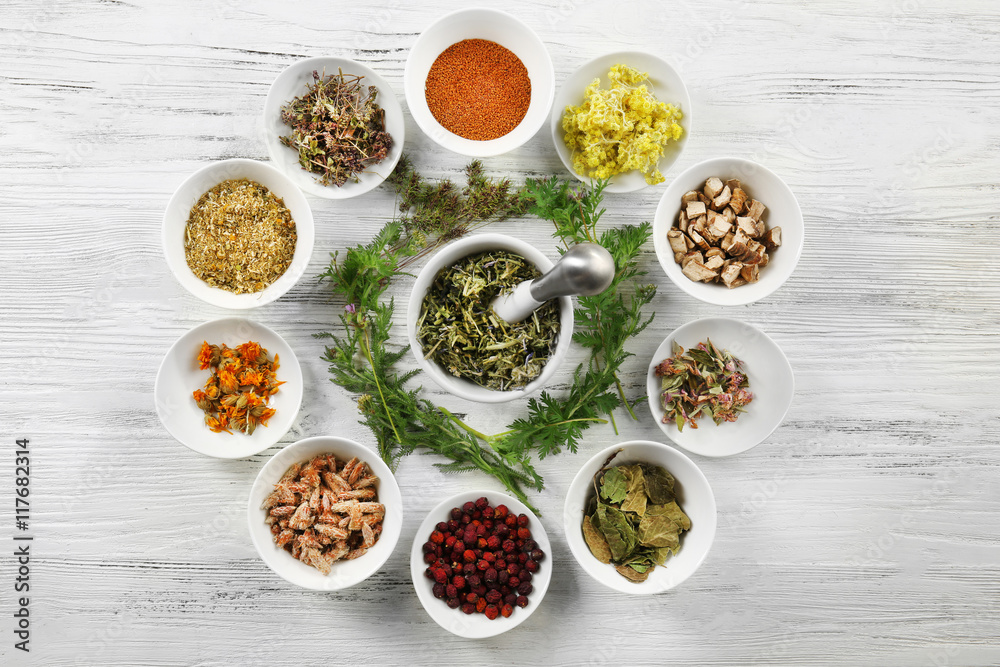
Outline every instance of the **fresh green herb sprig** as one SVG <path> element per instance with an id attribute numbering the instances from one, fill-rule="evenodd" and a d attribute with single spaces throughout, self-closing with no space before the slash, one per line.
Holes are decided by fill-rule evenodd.
<path id="1" fill-rule="evenodd" d="M 331 380 L 359 397 L 358 403 L 364 422 L 375 434 L 381 457 L 393 467 L 401 457 L 420 448 L 450 460 L 437 466 L 448 472 L 479 470 L 497 478 L 514 495 L 531 508 L 523 487 L 543 488 L 543 479 L 534 468 L 533 459 L 557 453 L 565 446 L 574 451 L 584 430 L 624 404 L 632 412 L 616 372 L 632 354 L 623 349 L 627 340 L 644 329 L 653 317 L 644 318 L 641 310 L 656 294 L 653 285 L 626 286 L 643 274 L 637 267 L 638 253 L 650 234 L 649 223 L 609 230 L 597 237 L 596 229 L 604 185 L 576 190 L 554 180 L 528 182 L 525 188 L 514 189 L 509 182 L 486 179 L 477 160 L 466 169 L 467 185 L 459 189 L 448 180 L 433 185 L 423 180 L 405 157 L 388 181 L 400 195 L 400 217 L 387 224 L 371 243 L 349 249 L 342 261 L 337 254 L 323 276 L 347 303 L 341 318 L 344 334 L 317 334 L 332 340 L 323 358 L 330 363 Z M 406 354 L 406 347 L 388 351 L 394 302 L 382 299 L 393 276 L 434 247 L 491 222 L 529 211 L 554 223 L 556 236 L 568 246 L 581 240 L 597 240 L 615 257 L 617 272 L 611 288 L 600 296 L 580 298 L 574 339 L 592 351 L 590 361 L 576 369 L 568 396 L 560 401 L 547 392 L 529 400 L 528 415 L 513 422 L 505 432 L 489 436 L 474 429 L 443 407 L 437 407 L 419 396 L 420 390 L 404 386 L 418 371 L 398 372 L 392 367 Z"/>

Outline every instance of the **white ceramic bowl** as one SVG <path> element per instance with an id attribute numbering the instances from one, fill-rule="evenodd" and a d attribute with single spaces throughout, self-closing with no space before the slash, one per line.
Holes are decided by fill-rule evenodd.
<path id="1" fill-rule="evenodd" d="M 441 387 L 458 397 L 485 403 L 500 403 L 524 397 L 538 390 L 547 383 L 568 354 L 572 340 L 574 318 L 572 298 L 560 296 L 560 330 L 554 352 L 538 377 L 520 389 L 508 391 L 490 390 L 469 380 L 451 375 L 437 363 L 425 357 L 417 338 L 417 325 L 423 300 L 429 287 L 439 272 L 467 256 L 494 250 L 505 250 L 521 256 L 529 260 L 544 274 L 554 265 L 551 260 L 530 244 L 510 236 L 485 232 L 451 242 L 431 257 L 417 276 L 410 295 L 406 319 L 407 334 L 411 350 L 421 368 Z"/>
<path id="2" fill-rule="evenodd" d="M 650 363 L 647 375 L 647 394 L 651 412 L 661 430 L 676 444 L 691 452 L 710 457 L 732 456 L 748 450 L 765 440 L 781 423 L 791 404 L 794 393 L 794 376 L 789 362 L 777 344 L 759 329 L 749 324 L 728 318 L 705 318 L 688 323 L 671 333 L 656 350 Z M 680 433 L 673 421 L 665 424 L 662 419 L 665 412 L 660 402 L 661 379 L 653 372 L 658 364 L 672 355 L 672 344 L 675 340 L 686 352 L 708 338 L 717 348 L 727 350 L 743 362 L 754 398 L 735 422 L 716 425 L 709 416 L 698 420 L 699 427 L 693 430 L 688 424 Z"/>
<path id="3" fill-rule="evenodd" d="M 441 502 L 426 517 L 417 530 L 410 556 L 411 576 L 419 600 L 432 619 L 446 630 L 461 637 L 477 639 L 495 636 L 508 631 L 524 622 L 540 605 L 550 583 L 553 559 L 551 545 L 541 521 L 521 502 L 501 492 L 480 490 L 459 493 Z M 493 507 L 502 504 L 507 506 L 511 513 L 527 515 L 530 519 L 531 539 L 535 540 L 546 556 L 531 581 L 533 590 L 528 597 L 529 603 L 525 608 L 515 607 L 511 617 L 499 616 L 491 621 L 482 613 L 465 614 L 459 609 L 451 609 L 444 601 L 433 596 L 433 582 L 424 575 L 427 565 L 423 559 L 422 545 L 428 540 L 437 523 L 450 520 L 450 510 L 485 496 Z"/>
<path id="4" fill-rule="evenodd" d="M 429 26 L 418 38 L 411 50 L 404 69 L 404 89 L 409 111 L 420 128 L 434 141 L 443 147 L 459 154 L 476 157 L 487 157 L 503 154 L 523 145 L 544 125 L 548 117 L 555 92 L 553 65 L 545 45 L 531 29 L 510 14 L 494 9 L 473 8 L 458 10 L 442 17 Z M 521 60 L 527 70 L 531 83 L 531 100 L 524 118 L 514 130 L 499 138 L 487 141 L 465 139 L 444 128 L 431 113 L 425 97 L 425 83 L 431 67 L 439 55 L 451 45 L 467 39 L 482 39 L 492 41 L 510 50 Z"/>
<path id="5" fill-rule="evenodd" d="M 708 481 L 702 472 L 686 455 L 667 445 L 650 441 L 630 441 L 609 447 L 594 455 L 579 471 L 569 489 L 564 509 L 564 524 L 570 549 L 580 566 L 597 581 L 617 591 L 634 594 L 652 594 L 662 592 L 677 586 L 692 575 L 706 558 L 714 539 L 717 525 L 717 513 L 715 499 Z M 682 534 L 679 553 L 669 558 L 664 566 L 656 566 L 644 582 L 638 583 L 628 580 L 617 572 L 612 565 L 600 562 L 591 552 L 583 536 L 582 525 L 586 504 L 594 492 L 593 477 L 615 451 L 620 451 L 611 462 L 612 465 L 647 463 L 664 467 L 676 480 L 675 490 L 678 504 L 691 520 L 691 529 Z"/>
<path id="6" fill-rule="evenodd" d="M 390 556 L 398 541 L 403 521 L 402 511 L 403 505 L 399 488 L 391 472 L 375 451 L 351 440 L 334 436 L 319 436 L 305 439 L 288 446 L 273 456 L 261 469 L 251 489 L 248 504 L 248 522 L 251 538 L 263 561 L 277 574 L 287 581 L 303 588 L 324 591 L 342 590 L 362 582 L 381 568 Z M 368 465 L 379 481 L 376 485 L 378 501 L 386 506 L 382 532 L 374 546 L 358 559 L 334 563 L 330 575 L 324 575 L 318 569 L 300 562 L 284 549 L 275 544 L 269 528 L 265 523 L 266 515 L 261 506 L 285 471 L 296 462 L 305 462 L 318 455 L 332 453 L 341 461 L 356 456 Z"/>
<path id="7" fill-rule="evenodd" d="M 270 303 L 286 293 L 303 275 L 311 256 L 315 235 L 312 212 L 304 196 L 295 184 L 279 170 L 265 163 L 247 159 L 230 159 L 207 165 L 188 177 L 176 190 L 169 202 L 164 215 L 162 238 L 167 263 L 177 280 L 192 294 L 212 305 L 233 309 L 248 309 Z M 243 178 L 258 182 L 284 201 L 296 225 L 297 242 L 292 262 L 284 274 L 263 290 L 255 293 L 237 294 L 209 285 L 195 275 L 187 264 L 184 248 L 184 233 L 191 209 L 204 193 L 223 181 Z"/>
<path id="8" fill-rule="evenodd" d="M 704 302 L 723 306 L 749 304 L 770 295 L 786 281 L 794 270 L 800 258 L 804 242 L 804 220 L 796 198 L 786 184 L 773 172 L 761 165 L 747 159 L 725 157 L 706 160 L 687 169 L 674 180 L 664 193 L 656 210 L 653 225 L 654 248 L 658 259 L 668 276 L 681 290 Z M 713 176 L 726 179 L 738 179 L 748 195 L 767 206 L 763 219 L 769 228 L 782 227 L 782 245 L 770 253 L 769 264 L 760 270 L 760 281 L 731 289 L 720 283 L 704 283 L 692 281 L 682 273 L 681 266 L 675 262 L 667 237 L 681 209 L 681 196 L 691 190 L 701 190 L 706 180 Z"/>
<path id="9" fill-rule="evenodd" d="M 583 102 L 586 87 L 595 79 L 600 79 L 600 88 L 609 89 L 611 84 L 607 74 L 615 64 L 625 64 L 648 74 L 647 87 L 658 100 L 679 107 L 683 115 L 680 124 L 685 131 L 678 141 L 669 143 L 658 163 L 659 170 L 664 173 L 677 161 L 685 146 L 692 129 L 690 96 L 678 72 L 664 60 L 651 54 L 637 51 L 611 53 L 595 58 L 583 64 L 563 82 L 557 93 L 550 120 L 550 128 L 556 151 L 567 170 L 576 178 L 591 185 L 593 180 L 576 172 L 572 165 L 572 153 L 565 144 L 562 119 L 567 106 L 577 106 Z M 638 169 L 613 176 L 605 192 L 614 193 L 632 192 L 648 187 L 643 174 Z"/>
<path id="10" fill-rule="evenodd" d="M 277 443 L 293 424 L 300 408 L 303 395 L 303 376 L 295 354 L 283 338 L 266 326 L 240 318 L 224 318 L 205 323 L 190 330 L 174 343 L 162 361 L 156 377 L 154 396 L 157 413 L 165 428 L 181 443 L 197 452 L 219 458 L 244 458 L 260 452 Z M 249 341 L 258 342 L 272 356 L 279 355 L 278 380 L 285 382 L 271 398 L 268 406 L 277 410 L 266 426 L 258 427 L 251 436 L 241 433 L 214 433 L 204 424 L 204 413 L 193 400 L 192 392 L 203 387 L 210 376 L 210 371 L 199 369 L 197 358 L 202 345 L 205 341 L 218 345 L 225 344 L 232 348 Z"/>
<path id="11" fill-rule="evenodd" d="M 265 141 L 270 158 L 278 168 L 306 193 L 327 199 L 345 199 L 368 192 L 383 182 L 393 170 L 402 154 L 405 137 L 405 123 L 402 109 L 396 96 L 388 82 L 374 70 L 358 62 L 338 57 L 315 57 L 296 62 L 282 71 L 270 87 L 265 103 L 264 112 Z M 315 70 L 321 75 L 337 75 L 339 67 L 345 75 L 363 75 L 362 86 L 375 85 L 379 91 L 375 102 L 385 110 L 385 126 L 393 141 L 390 152 L 384 160 L 358 175 L 360 181 L 349 180 L 341 187 L 321 185 L 316 175 L 303 169 L 299 163 L 297 151 L 282 144 L 278 138 L 282 136 L 291 136 L 291 128 L 281 121 L 281 109 L 295 98 L 305 95 L 314 80 L 312 75 Z"/>

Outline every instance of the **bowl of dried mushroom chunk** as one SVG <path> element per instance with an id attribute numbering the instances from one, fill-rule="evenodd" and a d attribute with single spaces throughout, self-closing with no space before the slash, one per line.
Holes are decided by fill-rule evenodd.
<path id="1" fill-rule="evenodd" d="M 307 589 L 332 591 L 344 589 L 364 581 L 385 563 L 397 543 L 402 526 L 401 495 L 392 473 L 376 452 L 350 440 L 331 435 L 304 439 L 286 447 L 267 462 L 261 470 L 251 490 L 248 507 L 248 519 L 251 538 L 261 557 L 272 570 L 287 581 Z"/>
<path id="2" fill-rule="evenodd" d="M 670 279 L 682 290 L 700 300 L 717 305 L 743 305 L 762 299 L 777 290 L 793 273 L 801 254 L 804 238 L 804 221 L 795 196 L 781 178 L 763 166 L 750 160 L 726 157 L 710 159 L 695 165 L 678 176 L 667 189 L 658 205 L 653 224 L 654 247 L 659 261 Z"/>

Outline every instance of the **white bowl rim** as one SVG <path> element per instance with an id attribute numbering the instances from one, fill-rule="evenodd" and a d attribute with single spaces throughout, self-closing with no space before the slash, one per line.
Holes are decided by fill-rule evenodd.
<path id="1" fill-rule="evenodd" d="M 321 435 L 308 437 L 290 444 L 265 462 L 251 485 L 247 507 L 247 519 L 251 540 L 261 559 L 273 572 L 286 581 L 299 587 L 321 591 L 335 591 L 347 589 L 364 581 L 381 568 L 395 550 L 403 524 L 403 504 L 400 490 L 392 472 L 376 452 L 349 438 L 331 435 Z M 379 480 L 379 502 L 385 504 L 388 518 L 390 503 L 398 503 L 397 519 L 387 525 L 383 520 L 383 532 L 375 546 L 363 556 L 353 561 L 346 561 L 360 571 L 338 585 L 336 579 L 300 562 L 274 544 L 273 537 L 264 523 L 265 516 L 259 505 L 271 489 L 266 489 L 261 497 L 259 489 L 273 486 L 287 467 L 296 462 L 305 461 L 317 455 L 320 450 L 336 453 L 338 448 L 361 451 L 352 454 L 367 463 Z M 290 569 L 297 566 L 308 568 L 302 578 L 290 575 Z M 280 468 L 273 482 L 265 482 L 265 476 Z M 318 453 L 305 456 L 297 452 L 313 449 Z M 372 551 L 383 544 L 389 545 L 372 555 Z M 285 564 L 273 557 L 287 557 Z"/>
<path id="2" fill-rule="evenodd" d="M 389 82 L 373 68 L 360 62 L 340 56 L 327 55 L 311 57 L 299 60 L 289 65 L 277 75 L 269 88 L 262 111 L 264 140 L 270 159 L 274 165 L 293 181 L 304 193 L 327 199 L 347 199 L 369 192 L 383 183 L 394 170 L 403 153 L 405 141 L 405 116 L 396 94 Z M 364 172 L 374 174 L 377 178 L 363 178 L 358 184 L 350 180 L 342 186 L 323 186 L 316 180 L 315 175 L 304 170 L 295 162 L 296 171 L 292 175 L 285 169 L 286 165 L 279 152 L 293 150 L 280 144 L 277 135 L 271 131 L 271 113 L 275 107 L 278 111 L 288 100 L 276 102 L 278 84 L 303 72 L 327 68 L 332 62 L 343 69 L 352 68 L 349 74 L 361 74 L 379 89 L 378 103 L 385 111 L 387 132 L 390 124 L 390 113 L 398 122 L 398 127 L 391 134 L 394 143 L 386 159 Z"/>
<path id="3" fill-rule="evenodd" d="M 710 484 L 704 473 L 694 461 L 683 452 L 672 446 L 661 442 L 640 439 L 625 441 L 605 448 L 593 455 L 578 471 L 570 485 L 564 505 L 564 527 L 569 548 L 577 562 L 594 580 L 616 591 L 630 594 L 645 595 L 665 592 L 678 586 L 692 576 L 705 561 L 714 542 L 718 525 L 717 504 Z M 693 475 L 695 480 L 707 492 L 706 506 L 702 509 L 710 518 L 705 539 L 706 544 L 694 563 L 689 566 L 690 572 L 678 579 L 670 578 L 665 584 L 656 579 L 639 583 L 628 581 L 610 565 L 602 563 L 594 557 L 582 536 L 570 532 L 574 528 L 580 530 L 582 516 L 577 520 L 573 499 L 581 488 L 589 484 L 589 480 L 611 455 L 621 451 L 627 459 L 626 448 L 634 446 L 650 447 L 660 451 L 669 457 L 673 457 Z M 685 483 L 671 467 L 663 466 L 685 487 Z M 670 559 L 683 557 L 686 553 L 683 543 L 680 553 Z M 669 571 L 670 563 L 669 559 L 666 565 L 657 567 L 663 571 Z M 593 469 L 589 475 L 584 476 L 584 472 Z M 584 500 L 590 492 L 584 491 Z"/>
<path id="4" fill-rule="evenodd" d="M 242 317 L 230 316 L 204 322 L 191 328 L 176 339 L 162 358 L 154 384 L 154 400 L 156 412 L 164 428 L 179 442 L 193 451 L 216 458 L 227 459 L 238 459 L 256 455 L 279 442 L 294 424 L 300 410 L 304 392 L 304 381 L 300 365 L 293 349 L 282 336 L 269 327 Z M 247 325 L 274 337 L 284 347 L 280 351 L 270 348 L 268 353 L 281 355 L 280 362 L 282 369 L 292 369 L 292 379 L 281 389 L 296 396 L 294 409 L 282 408 L 281 419 L 273 419 L 268 426 L 259 428 L 253 435 L 262 434 L 252 446 L 246 445 L 255 441 L 247 437 L 240 442 L 245 443 L 243 448 L 231 448 L 220 452 L 197 441 L 191 441 L 176 430 L 160 398 L 162 384 L 170 362 L 175 361 L 179 353 L 180 345 L 191 337 L 193 341 L 203 336 L 194 334 L 214 327 L 231 326 Z M 217 438 L 238 437 L 242 434 L 216 434 L 206 429 L 206 438 L 213 440 Z M 288 377 L 287 371 L 281 375 Z"/>
<path id="5" fill-rule="evenodd" d="M 266 162 L 245 158 L 231 158 L 204 165 L 191 174 L 176 188 L 164 210 L 161 232 L 161 242 L 167 264 L 175 278 L 188 292 L 209 304 L 234 310 L 247 310 L 271 303 L 287 293 L 300 279 L 308 266 L 314 245 L 315 229 L 311 207 L 299 188 L 280 170 Z M 268 190 L 283 200 L 290 213 L 294 207 L 301 215 L 293 214 L 297 237 L 296 248 L 291 264 L 279 278 L 263 290 L 254 293 L 236 294 L 209 285 L 195 275 L 188 265 L 182 251 L 179 255 L 169 250 L 173 242 L 171 238 L 179 222 L 180 228 L 178 233 L 182 234 L 190 212 L 185 210 L 179 219 L 172 214 L 180 201 L 182 194 L 201 179 L 210 180 L 209 175 L 228 168 L 239 169 L 246 168 L 261 169 L 273 176 L 289 190 L 281 197 L 269 187 Z M 231 178 L 241 178 L 239 175 L 214 181 L 215 185 Z M 194 199 L 196 203 L 206 189 Z"/>
<path id="6" fill-rule="evenodd" d="M 660 264 L 672 282 L 684 292 L 703 302 L 723 306 L 747 305 L 770 296 L 782 286 L 795 271 L 803 251 L 805 235 L 805 222 L 795 194 L 779 175 L 763 165 L 747 158 L 723 156 L 708 159 L 691 166 L 676 177 L 661 197 L 654 216 L 653 227 L 654 250 Z M 759 282 L 731 289 L 719 284 L 706 284 L 692 281 L 685 276 L 674 260 L 666 239 L 666 233 L 672 228 L 673 220 L 680 208 L 680 194 L 672 194 L 679 188 L 678 184 L 691 175 L 713 169 L 712 175 L 717 175 L 719 170 L 733 169 L 734 164 L 740 169 L 763 173 L 768 178 L 788 197 L 792 205 L 791 210 L 783 214 L 791 216 L 790 220 L 796 222 L 798 242 L 792 248 L 786 241 L 783 224 L 783 244 L 776 252 L 786 252 L 790 250 L 794 256 L 781 276 L 768 270 L 762 270 Z"/>
<path id="7" fill-rule="evenodd" d="M 562 83 L 560 90 L 572 79 L 591 69 L 597 69 L 597 65 L 606 61 L 613 60 L 631 66 L 627 59 L 631 58 L 633 63 L 640 58 L 656 62 L 659 67 L 675 76 L 679 85 L 678 100 L 665 100 L 658 96 L 661 101 L 682 106 L 683 117 L 681 123 L 685 134 L 676 142 L 678 146 L 669 162 L 664 162 L 665 157 L 661 157 L 656 166 L 662 173 L 670 169 L 679 161 L 694 127 L 690 94 L 680 72 L 662 57 L 652 52 L 633 50 L 607 52 L 589 59 L 576 68 Z M 556 152 L 566 170 L 575 178 L 591 187 L 597 182 L 593 179 L 576 172 L 570 160 L 572 154 L 565 145 L 562 136 L 562 117 L 564 110 L 553 105 L 550 117 L 550 131 Z M 612 177 L 604 192 L 611 193 L 625 193 L 634 192 L 650 187 L 657 187 L 670 183 L 670 179 L 665 179 L 662 183 L 652 186 L 646 183 L 643 175 L 637 169 Z M 636 68 L 645 71 L 652 78 L 659 74 L 647 68 Z M 630 178 L 631 183 L 625 183 L 621 177 L 626 175 L 639 178 Z M 599 76 L 604 79 L 607 75 L 607 65 Z"/>
<path id="8" fill-rule="evenodd" d="M 411 48 L 404 66 L 404 93 L 411 116 L 426 136 L 442 147 L 468 157 L 492 157 L 506 153 L 522 146 L 539 132 L 548 119 L 555 96 L 555 71 L 551 56 L 543 40 L 522 20 L 503 10 L 484 7 L 466 7 L 449 12 L 439 17 L 422 31 Z M 521 123 L 507 135 L 488 141 L 470 140 L 450 132 L 439 123 L 430 112 L 424 97 L 411 90 L 414 73 L 412 61 L 417 49 L 422 43 L 426 34 L 443 22 L 451 20 L 460 15 L 478 13 L 490 15 L 512 22 L 520 27 L 532 43 L 545 57 L 541 65 L 550 83 L 548 93 L 541 101 L 545 113 L 539 113 L 537 121 L 530 125 L 524 124 L 528 117 L 527 113 Z M 532 94 L 536 83 L 532 81 Z M 423 81 L 419 87 L 423 92 Z"/>
<path id="9" fill-rule="evenodd" d="M 411 352 L 420 367 L 439 387 L 460 398 L 482 403 L 502 403 L 529 396 L 545 386 L 565 359 L 571 346 L 574 327 L 573 303 L 571 297 L 559 297 L 560 309 L 560 329 L 556 346 L 541 373 L 537 377 L 522 388 L 506 391 L 491 390 L 476 384 L 469 380 L 453 376 L 445 371 L 437 363 L 423 357 L 417 336 L 416 325 L 426 289 L 441 270 L 470 255 L 487 251 L 474 249 L 479 246 L 487 246 L 500 250 L 506 250 L 520 255 L 533 263 L 543 273 L 549 270 L 554 264 L 547 256 L 530 243 L 509 235 L 491 232 L 470 235 L 453 241 L 442 247 L 425 262 L 411 288 L 406 317 L 407 336 Z"/>
<path id="10" fill-rule="evenodd" d="M 418 528 L 411 548 L 410 561 L 411 579 L 419 600 L 426 611 L 437 624 L 446 630 L 461 637 L 478 639 L 495 636 L 511 630 L 527 620 L 540 605 L 550 585 L 554 560 L 550 540 L 542 522 L 525 504 L 503 492 L 493 490 L 473 489 L 455 494 L 443 500 L 430 510 Z M 423 560 L 422 546 L 437 522 L 448 521 L 447 512 L 452 508 L 480 498 L 487 497 L 493 507 L 503 503 L 513 512 L 526 514 L 531 520 L 532 537 L 546 555 L 538 572 L 534 574 L 532 580 L 533 590 L 529 598 L 529 607 L 516 609 L 510 618 L 498 617 L 491 621 L 481 614 L 466 615 L 458 609 L 450 609 L 444 601 L 433 597 L 432 585 L 423 574 L 428 565 Z M 459 623 L 446 624 L 446 619 L 471 622 L 474 630 L 462 632 Z M 475 632 L 474 627 L 485 628 L 485 631 Z"/>
<path id="11" fill-rule="evenodd" d="M 795 388 L 794 372 L 788 359 L 781 347 L 761 329 L 752 324 L 732 318 L 712 316 L 693 320 L 678 327 L 665 337 L 654 353 L 647 371 L 647 399 L 651 414 L 661 431 L 676 445 L 691 453 L 710 458 L 726 458 L 746 452 L 767 440 L 783 422 L 794 400 Z M 742 446 L 722 450 L 697 446 L 684 440 L 683 433 L 679 433 L 673 424 L 664 424 L 659 420 L 664 411 L 659 404 L 659 382 L 654 373 L 654 368 L 665 357 L 656 353 L 669 342 L 674 341 L 692 329 L 711 325 L 741 327 L 752 330 L 771 350 L 774 354 L 771 367 L 780 361 L 782 370 L 788 370 L 788 399 L 780 409 L 774 413 L 774 422 L 767 431 L 757 438 L 749 438 Z M 718 427 L 730 426 L 738 429 L 740 421 L 730 424 L 723 424 Z M 712 423 L 703 424 L 702 428 L 718 428 Z M 750 362 L 740 357 L 746 364 Z M 753 385 L 749 388 L 753 391 Z"/>

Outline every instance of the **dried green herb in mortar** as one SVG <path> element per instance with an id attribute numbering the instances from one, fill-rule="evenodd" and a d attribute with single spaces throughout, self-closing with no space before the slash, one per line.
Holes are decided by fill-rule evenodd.
<path id="1" fill-rule="evenodd" d="M 708 340 L 699 344 L 685 355 L 683 347 L 673 341 L 672 348 L 673 355 L 656 366 L 655 373 L 661 380 L 661 405 L 666 409 L 661 423 L 674 422 L 680 432 L 686 422 L 693 428 L 698 428 L 696 420 L 705 415 L 710 416 L 717 425 L 723 422 L 735 422 L 744 409 L 753 399 L 753 394 L 749 390 L 749 381 L 743 369 L 743 362 L 725 350 L 720 351 Z"/>
<path id="2" fill-rule="evenodd" d="M 588 507 L 582 525 L 584 537 L 593 555 L 602 562 L 614 565 L 617 571 L 632 582 L 644 582 L 656 565 L 663 565 L 670 556 L 679 552 L 681 534 L 691 528 L 691 521 L 678 505 L 674 493 L 674 478 L 665 468 L 650 464 L 641 463 L 608 468 L 603 466 L 594 477 L 595 494 Z"/>
<path id="3" fill-rule="evenodd" d="M 522 322 L 508 323 L 493 313 L 492 302 L 497 296 L 510 291 L 521 282 L 540 277 L 538 269 L 523 257 L 504 251 L 494 251 L 470 256 L 439 272 L 428 289 L 417 324 L 418 338 L 426 357 L 434 360 L 454 376 L 465 378 L 491 390 L 508 391 L 523 387 L 540 374 L 555 347 L 559 328 L 559 303 L 555 300 L 546 303 Z"/>

